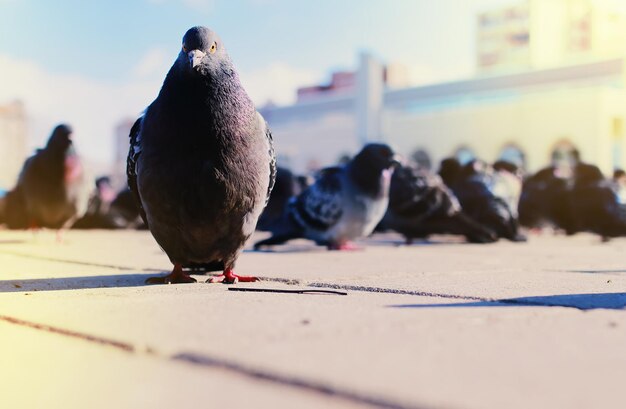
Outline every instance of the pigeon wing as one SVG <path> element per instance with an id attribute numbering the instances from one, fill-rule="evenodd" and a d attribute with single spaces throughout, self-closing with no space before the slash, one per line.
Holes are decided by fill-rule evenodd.
<path id="1" fill-rule="evenodd" d="M 270 169 L 270 177 L 265 203 L 265 207 L 268 204 L 272 190 L 273 190 L 276 180 L 277 168 L 275 151 L 273 145 L 273 138 L 271 132 L 267 123 L 263 119 L 265 127 L 265 135 L 267 139 L 269 152 L 270 161 L 269 165 Z"/>
<path id="2" fill-rule="evenodd" d="M 127 179 L 129 188 L 134 198 L 139 211 L 139 213 L 146 226 L 148 226 L 147 218 L 140 197 L 137 186 L 137 181 L 136 166 L 141 150 L 141 132 L 142 116 L 136 120 L 131 129 L 129 137 L 130 139 L 130 145 L 127 160 Z"/>
<path id="3" fill-rule="evenodd" d="M 294 215 L 296 219 L 302 226 L 318 230 L 327 230 L 337 223 L 343 214 L 342 203 L 341 174 L 342 168 L 330 168 L 322 171 L 319 179 L 299 196 L 293 200 L 292 205 Z"/>

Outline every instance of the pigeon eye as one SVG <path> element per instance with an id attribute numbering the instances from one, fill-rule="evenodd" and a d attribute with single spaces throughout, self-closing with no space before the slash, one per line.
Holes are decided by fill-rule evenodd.
<path id="1" fill-rule="evenodd" d="M 188 50 L 187 49 L 184 44 L 182 47 L 182 51 L 185 53 L 187 53 Z"/>
<path id="2" fill-rule="evenodd" d="M 217 46 L 216 42 L 213 42 L 213 43 L 210 48 L 209 51 L 211 54 L 215 53 Z"/>

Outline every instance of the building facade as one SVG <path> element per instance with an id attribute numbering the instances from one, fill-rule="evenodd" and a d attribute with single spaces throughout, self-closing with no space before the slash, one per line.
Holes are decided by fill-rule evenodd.
<path id="1" fill-rule="evenodd" d="M 624 132 L 626 115 L 626 53 L 620 52 L 626 43 L 604 44 L 599 39 L 619 39 L 626 22 L 609 0 L 529 0 L 505 9 L 479 15 L 477 19 L 477 74 L 473 79 L 401 89 L 389 87 L 384 81 L 384 66 L 370 55 L 361 55 L 352 88 L 338 93 L 321 93 L 315 98 L 310 94 L 290 106 L 261 109 L 272 130 L 280 162 L 298 172 L 306 172 L 321 166 L 332 165 L 342 156 L 355 153 L 366 141 L 387 141 L 403 154 L 434 165 L 443 158 L 454 155 L 463 161 L 476 157 L 490 161 L 502 158 L 516 161 L 532 172 L 552 162 L 566 161 L 578 151 L 584 160 L 598 165 L 607 174 L 617 167 L 626 167 L 626 147 Z M 551 16 L 559 16 L 554 24 L 569 28 L 557 34 L 536 27 Z M 550 49 L 558 58 L 547 57 Z"/>
<path id="2" fill-rule="evenodd" d="M 7 104 L 0 105 L 0 188 L 10 189 L 15 185 L 17 178 L 27 154 L 27 120 L 25 110 L 23 104 L 19 101 L 15 101 Z"/>
<path id="3" fill-rule="evenodd" d="M 114 129 L 114 156 L 112 168 L 110 172 L 112 185 L 116 189 L 121 189 L 127 186 L 126 166 L 130 143 L 130 139 L 129 137 L 130 131 L 136 119 L 126 118 L 118 122 Z"/>

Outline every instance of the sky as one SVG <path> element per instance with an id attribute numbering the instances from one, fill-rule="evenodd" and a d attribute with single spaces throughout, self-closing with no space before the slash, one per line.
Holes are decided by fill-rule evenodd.
<path id="1" fill-rule="evenodd" d="M 209 26 L 219 34 L 239 72 L 244 86 L 259 107 L 270 100 L 280 105 L 294 103 L 296 87 L 328 81 L 331 71 L 355 68 L 359 51 L 367 51 L 386 63 L 401 62 L 409 68 L 412 83 L 416 85 L 470 77 L 474 71 L 475 17 L 478 12 L 495 7 L 511 4 L 516 0 L 144 0 L 107 1 L 86 0 L 0 0 L 0 105 L 18 99 L 24 102 L 29 120 L 29 141 L 31 148 L 43 145 L 54 125 L 63 122 L 73 124 L 77 148 L 90 162 L 109 163 L 113 156 L 113 129 L 123 118 L 136 118 L 156 96 L 166 73 L 179 52 L 182 36 L 188 28 L 197 25 Z"/>

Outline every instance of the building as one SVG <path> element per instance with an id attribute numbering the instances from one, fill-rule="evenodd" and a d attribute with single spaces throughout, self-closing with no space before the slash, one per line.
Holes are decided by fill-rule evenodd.
<path id="1" fill-rule="evenodd" d="M 0 188 L 10 189 L 15 185 L 17 178 L 28 152 L 27 147 L 27 120 L 25 110 L 23 104 L 19 101 L 15 101 L 0 106 Z"/>
<path id="2" fill-rule="evenodd" d="M 476 61 L 477 70 L 479 74 L 503 73 L 552 68 L 613 58 L 626 54 L 626 17 L 623 6 L 616 0 L 525 0 L 506 7 L 481 13 L 477 17 L 476 42 L 477 46 Z"/>
<path id="3" fill-rule="evenodd" d="M 502 157 L 516 161 L 532 171 L 553 162 L 568 162 L 579 150 L 583 160 L 597 164 L 607 174 L 617 167 L 626 167 L 626 148 L 624 132 L 626 112 L 626 52 L 621 52 L 626 42 L 621 40 L 626 23 L 624 13 L 608 0 L 528 0 L 508 8 L 480 14 L 477 19 L 477 76 L 465 80 L 408 88 L 392 88 L 385 82 L 383 65 L 370 55 L 361 55 L 351 89 L 340 92 L 321 92 L 298 100 L 294 105 L 261 109 L 272 129 L 280 162 L 300 172 L 335 163 L 342 155 L 354 153 L 367 141 L 383 140 L 391 144 L 401 153 L 434 164 L 445 157 L 455 155 L 464 162 L 476 156 L 492 162 Z M 545 27 L 547 21 L 561 28 L 553 30 Z"/>
<path id="4" fill-rule="evenodd" d="M 130 143 L 129 133 L 136 119 L 128 118 L 120 120 L 114 129 L 114 152 L 113 167 L 110 173 L 112 186 L 117 189 L 121 189 L 127 186 L 126 166 Z"/>

